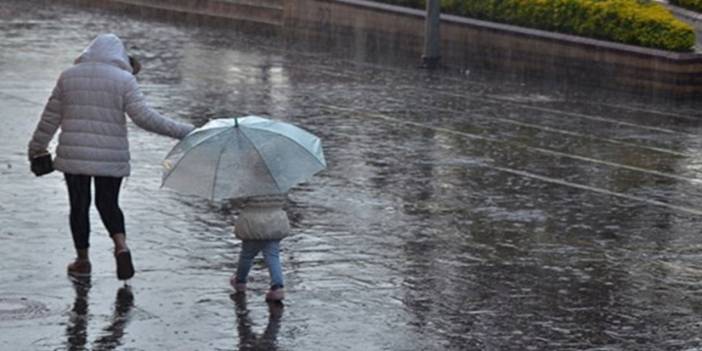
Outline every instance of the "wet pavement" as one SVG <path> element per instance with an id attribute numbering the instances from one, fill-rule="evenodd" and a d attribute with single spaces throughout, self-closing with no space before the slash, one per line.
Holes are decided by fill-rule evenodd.
<path id="1" fill-rule="evenodd" d="M 3 259 L 0 290 L 0 350 L 693 350 L 702 349 L 702 140 L 700 106 L 591 95 L 572 86 L 569 90 L 539 89 L 528 84 L 446 72 L 432 74 L 412 67 L 380 65 L 374 58 L 351 60 L 323 50 L 305 51 L 281 40 L 211 28 L 184 26 L 39 1 L 6 0 L 0 3 L 0 119 L 0 255 Z M 94 209 L 92 213 L 92 280 L 72 282 L 65 277 L 65 264 L 74 256 L 67 220 L 67 196 L 60 173 L 36 179 L 28 172 L 26 145 L 57 76 L 96 34 L 107 31 L 118 33 L 144 64 L 140 80 L 150 105 L 166 115 L 200 125 L 212 117 L 255 114 L 294 122 L 322 137 L 329 169 L 291 191 L 289 213 L 295 234 L 282 243 L 287 295 L 285 306 L 269 306 L 263 301 L 268 279 L 263 262 L 256 264 L 248 297 L 233 297 L 227 279 L 234 270 L 240 244 L 231 234 L 236 209 L 226 203 L 213 203 L 160 188 L 161 160 L 176 142 L 129 126 L 133 171 L 120 197 L 138 274 L 126 289 L 115 279 L 111 245 Z"/>

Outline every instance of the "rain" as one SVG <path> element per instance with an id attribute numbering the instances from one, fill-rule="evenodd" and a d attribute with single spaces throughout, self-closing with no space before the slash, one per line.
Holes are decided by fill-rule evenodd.
<path id="1" fill-rule="evenodd" d="M 564 87 L 486 72 L 418 69 L 415 61 L 373 56 L 372 52 L 351 56 L 327 46 L 292 42 L 278 36 L 234 30 L 223 26 L 193 25 L 56 2 L 7 0 L 0 3 L 0 118 L 0 255 L 3 259 L 0 290 L 0 350 L 658 350 L 696 350 L 702 348 L 702 236 L 702 114 L 699 102 L 644 98 L 569 84 Z M 232 235 L 238 207 L 232 202 L 209 200 L 161 188 L 162 161 L 177 141 L 149 133 L 129 123 L 132 172 L 122 188 L 121 201 L 137 274 L 127 287 L 115 278 L 111 243 L 94 208 L 91 212 L 93 273 L 89 283 L 67 279 L 65 266 L 73 256 L 65 181 L 59 172 L 36 178 L 30 172 L 25 149 L 57 77 L 98 33 L 117 32 L 142 65 L 139 81 L 149 106 L 169 117 L 201 126 L 212 119 L 256 115 L 293 123 L 321 138 L 327 169 L 290 190 L 287 210 L 293 234 L 281 242 L 287 296 L 283 306 L 266 304 L 268 273 L 261 259 L 255 262 L 246 297 L 234 295 L 228 279 L 235 270 L 241 242 Z"/>

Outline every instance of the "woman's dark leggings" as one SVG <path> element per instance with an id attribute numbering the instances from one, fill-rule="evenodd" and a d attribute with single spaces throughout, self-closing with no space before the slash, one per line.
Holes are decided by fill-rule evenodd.
<path id="1" fill-rule="evenodd" d="M 119 194 L 122 178 L 120 177 L 113 177 L 78 175 L 64 173 L 68 189 L 70 204 L 70 225 L 74 242 L 75 249 L 87 249 L 89 246 L 89 235 L 90 231 L 89 216 L 89 212 L 91 200 L 91 179 L 94 178 L 95 188 L 95 200 L 97 208 L 103 223 L 111 236 L 118 233 L 125 233 L 124 217 L 118 203 Z"/>

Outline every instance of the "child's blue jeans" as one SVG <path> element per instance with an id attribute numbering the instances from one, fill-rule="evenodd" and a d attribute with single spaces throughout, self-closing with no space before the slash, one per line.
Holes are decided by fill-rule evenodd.
<path id="1" fill-rule="evenodd" d="M 283 287 L 283 274 L 279 256 L 280 244 L 280 240 L 243 240 L 236 274 L 237 282 L 246 283 L 248 275 L 252 265 L 254 257 L 261 251 L 263 254 L 265 263 L 268 268 L 271 280 L 271 287 Z"/>

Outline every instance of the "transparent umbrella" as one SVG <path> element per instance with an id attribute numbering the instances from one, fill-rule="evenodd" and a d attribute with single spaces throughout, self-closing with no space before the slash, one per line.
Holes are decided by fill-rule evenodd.
<path id="1" fill-rule="evenodd" d="M 190 133 L 175 146 L 165 158 L 162 185 L 183 193 L 197 195 L 215 200 L 285 193 L 293 186 L 305 180 L 326 167 L 320 139 L 314 135 L 289 123 L 253 116 L 213 120 Z"/>

